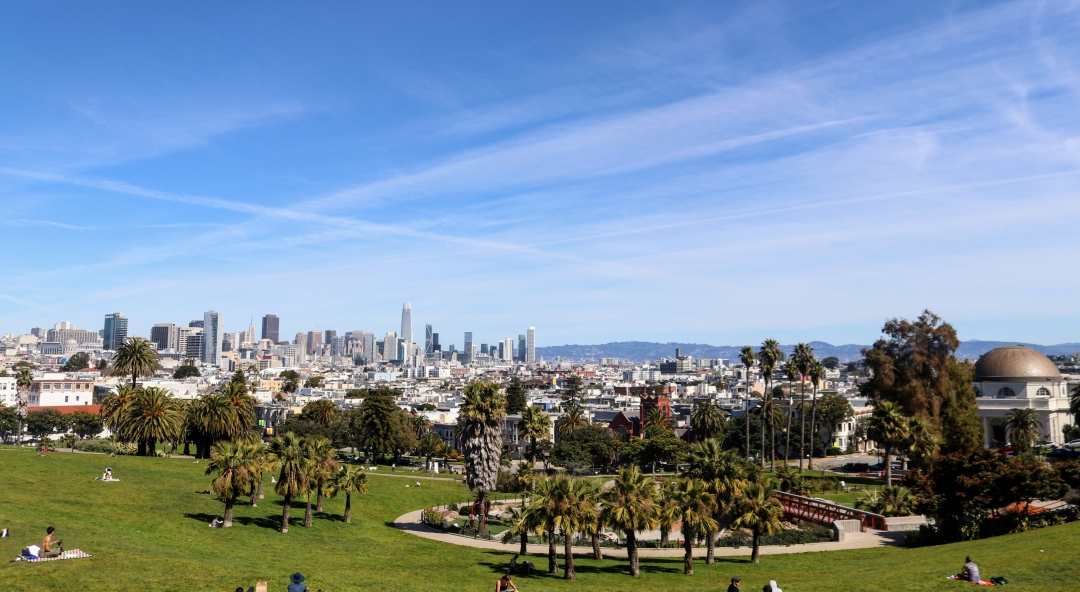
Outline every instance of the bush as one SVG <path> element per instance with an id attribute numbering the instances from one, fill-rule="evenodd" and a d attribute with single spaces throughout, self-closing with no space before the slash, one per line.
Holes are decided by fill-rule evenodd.
<path id="1" fill-rule="evenodd" d="M 101 439 L 88 439 L 75 442 L 74 448 L 81 451 L 97 453 L 118 453 L 118 447 L 112 441 Z"/>
<path id="2" fill-rule="evenodd" d="M 826 449 L 825 454 L 827 456 L 836 456 L 840 455 L 844 451 L 839 447 L 833 446 Z"/>

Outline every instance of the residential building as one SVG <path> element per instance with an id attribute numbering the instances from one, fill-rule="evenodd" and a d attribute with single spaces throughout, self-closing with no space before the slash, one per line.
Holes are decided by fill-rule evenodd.
<path id="1" fill-rule="evenodd" d="M 0 377 L 0 406 L 13 407 L 17 406 L 18 400 L 17 382 L 15 377 L 11 376 Z"/>

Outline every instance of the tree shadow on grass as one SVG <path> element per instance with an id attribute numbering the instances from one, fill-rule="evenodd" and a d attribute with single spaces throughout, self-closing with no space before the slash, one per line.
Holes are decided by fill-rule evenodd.
<path id="1" fill-rule="evenodd" d="M 629 576 L 629 563 L 628 558 L 607 557 L 601 562 L 594 560 L 591 555 L 575 554 L 575 573 L 580 574 L 623 574 Z M 639 568 L 642 573 L 657 574 L 661 573 L 682 574 L 684 570 L 683 557 L 639 557 Z M 498 551 L 485 551 L 484 554 L 491 557 L 492 561 L 483 561 L 478 564 L 488 568 L 494 573 L 505 574 L 509 564 L 509 558 L 517 553 Z M 527 560 L 531 561 L 538 567 L 534 577 L 549 577 L 561 579 L 564 566 L 564 560 L 561 551 L 558 556 L 560 574 L 548 574 L 547 569 L 547 555 L 530 554 Z M 713 563 L 741 564 L 748 563 L 750 558 L 732 557 L 716 557 Z M 704 558 L 695 558 L 695 567 L 706 566 Z M 526 559 L 519 556 L 518 566 Z M 582 559 L 589 563 L 581 563 Z"/>
<path id="2" fill-rule="evenodd" d="M 254 517 L 234 516 L 233 523 L 245 526 L 254 526 L 276 530 L 280 530 L 281 525 L 281 521 L 280 517 Z M 184 517 L 202 522 L 208 525 L 215 518 L 220 518 L 223 514 L 196 513 L 185 513 Z M 291 516 L 289 522 L 290 528 L 297 527 L 303 527 L 303 517 L 302 513 L 299 517 Z"/>

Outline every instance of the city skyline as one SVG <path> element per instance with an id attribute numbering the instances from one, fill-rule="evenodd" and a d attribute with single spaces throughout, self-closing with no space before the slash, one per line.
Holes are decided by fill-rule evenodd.
<path id="1" fill-rule="evenodd" d="M 417 324 L 431 322 L 451 344 L 467 329 L 489 341 L 517 336 L 525 323 L 541 327 L 544 345 L 629 340 L 754 344 L 769 336 L 784 342 L 870 343 L 885 320 L 932 310 L 957 328 L 963 339 L 1058 343 L 1078 340 L 1080 280 L 1057 263 L 1080 249 L 1078 71 L 1080 5 L 1071 2 L 967 2 L 914 5 L 900 1 L 868 4 L 721 3 L 507 6 L 345 6 L 298 12 L 265 5 L 258 20 L 237 7 L 215 6 L 196 16 L 185 6 L 155 5 L 135 14 L 72 4 L 66 11 L 35 4 L 16 5 L 0 27 L 1 70 L 10 91 L 0 97 L 0 197 L 6 208 L 2 228 L 12 244 L 34 246 L 0 262 L 0 331 L 22 331 L 64 320 L 95 329 L 105 313 L 125 311 L 133 334 L 148 335 L 156 322 L 183 323 L 213 308 L 229 323 L 272 310 L 284 320 L 281 334 L 356 326 L 398 330 L 400 303 L 412 302 Z M 487 296 L 513 290 L 513 299 Z"/>

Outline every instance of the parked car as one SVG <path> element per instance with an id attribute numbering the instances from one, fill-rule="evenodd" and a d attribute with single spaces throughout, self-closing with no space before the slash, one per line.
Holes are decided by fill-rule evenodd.
<path id="1" fill-rule="evenodd" d="M 1058 448 L 1050 452 L 1047 456 L 1059 458 L 1071 458 L 1080 456 L 1080 452 L 1078 452 L 1066 446 L 1064 447 Z"/>

